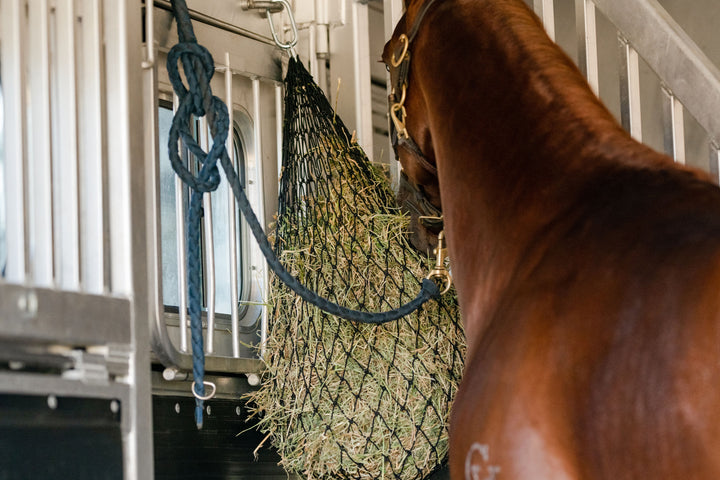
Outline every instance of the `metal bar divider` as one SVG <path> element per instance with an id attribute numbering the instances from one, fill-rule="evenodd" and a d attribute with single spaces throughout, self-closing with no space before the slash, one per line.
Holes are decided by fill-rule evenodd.
<path id="1" fill-rule="evenodd" d="M 113 94 L 106 96 L 106 121 L 108 126 L 112 125 L 112 131 L 108 131 L 107 138 L 108 197 L 108 219 L 110 252 L 110 287 L 112 293 L 122 295 L 132 295 L 134 290 L 132 275 L 133 256 L 132 249 L 132 213 L 128 199 L 132 199 L 131 190 L 132 181 L 130 159 L 134 157 L 130 147 L 136 142 L 132 134 L 134 125 L 142 124 L 141 112 L 133 108 L 134 104 L 132 97 L 136 92 L 130 92 L 130 81 L 140 80 L 134 75 L 139 74 L 140 60 L 134 65 L 128 63 L 128 28 L 134 19 L 128 18 L 128 2 L 104 2 L 103 22 L 104 28 L 103 34 L 105 58 L 114 60 L 105 63 L 106 91 Z M 140 50 L 131 54 L 141 54 Z M 139 2 L 132 7 L 137 6 L 139 11 Z"/>
<path id="2" fill-rule="evenodd" d="M 709 164 L 711 173 L 714 175 L 715 181 L 720 182 L 720 147 L 716 142 L 711 142 L 709 147 L 710 159 Z"/>
<path id="3" fill-rule="evenodd" d="M 576 21 L 578 41 L 578 62 L 581 70 L 586 77 L 595 94 L 599 93 L 598 47 L 597 40 L 595 6 L 592 0 L 576 0 Z"/>
<path id="4" fill-rule="evenodd" d="M 553 41 L 555 41 L 556 34 L 555 29 L 554 6 L 554 0 L 533 0 L 534 9 L 536 13 L 541 19 L 548 34 Z"/>
<path id="5" fill-rule="evenodd" d="M 620 56 L 620 87 L 621 119 L 623 127 L 638 141 L 642 141 L 642 122 L 640 88 L 639 57 L 637 52 L 622 35 L 618 36 Z"/>
<path id="6" fill-rule="evenodd" d="M 29 105 L 30 127 L 27 131 L 29 157 L 27 178 L 28 184 L 28 209 L 30 250 L 29 255 L 31 280 L 34 285 L 42 287 L 54 287 L 53 234 L 51 119 L 49 25 L 49 15 L 47 2 L 40 0 L 29 0 L 28 5 L 29 23 L 36 27 L 28 39 L 29 83 L 33 98 Z M 22 86 L 19 91 L 24 91 Z"/>
<path id="7" fill-rule="evenodd" d="M 684 107 L 677 97 L 666 87 L 663 88 L 664 98 L 663 113 L 664 135 L 664 145 L 665 151 L 668 155 L 672 156 L 677 163 L 685 164 L 686 161 L 685 148 Z"/>
<path id="8" fill-rule="evenodd" d="M 175 197 L 177 236 L 176 234 L 178 281 L 179 324 L 180 336 L 180 352 L 189 352 L 188 337 L 188 331 L 189 323 L 187 313 L 188 302 L 187 295 L 187 280 L 186 261 L 187 263 L 185 236 L 185 208 L 184 199 L 185 185 L 179 176 L 175 176 Z M 174 114 L 179 106 L 179 99 L 177 95 L 173 93 L 173 112 Z M 181 158 L 187 163 L 187 158 L 181 153 Z M 178 149 L 183 149 L 179 145 Z"/>
<path id="9" fill-rule="evenodd" d="M 228 188 L 228 222 L 230 277 L 230 289 L 231 341 L 232 353 L 233 357 L 239 358 L 240 354 L 239 327 L 239 301 L 238 294 L 239 288 L 238 255 L 238 241 L 236 203 L 232 189 Z M 226 145 L 226 149 L 231 162 L 237 170 L 238 166 L 235 161 L 234 140 L 233 75 L 231 68 L 230 53 L 225 51 L 225 73 L 224 71 L 226 101 L 229 119 L 229 130 Z"/>
<path id="10" fill-rule="evenodd" d="M 78 97 L 79 112 L 78 123 L 80 133 L 79 154 L 80 188 L 80 240 L 81 262 L 80 271 L 82 288 L 89 293 L 100 294 L 106 290 L 105 274 L 106 260 L 105 239 L 103 162 L 104 152 L 103 78 L 102 73 L 104 69 L 102 54 L 101 13 L 99 2 L 92 0 L 83 0 L 81 5 L 82 13 L 82 21 L 79 27 L 79 33 L 82 39 L 80 72 L 78 90 L 83 93 Z"/>
<path id="11" fill-rule="evenodd" d="M 254 122 L 253 127 L 255 152 L 253 161 L 255 174 L 253 180 L 256 200 L 255 211 L 258 218 L 262 224 L 265 224 L 265 217 L 263 191 L 262 187 L 263 177 L 262 123 L 261 96 L 261 86 L 259 78 L 255 77 L 251 79 L 252 84 L 253 102 L 253 112 Z M 264 304 L 268 301 L 268 293 L 269 280 L 267 268 L 264 259 L 261 255 L 253 255 L 253 258 L 259 258 L 259 262 L 252 265 L 260 285 L 261 294 Z M 261 356 L 265 356 L 268 327 L 268 309 L 264 306 L 262 309 L 261 330 L 260 328 L 261 343 L 260 352 Z M 259 248 L 255 243 L 254 247 L 259 250 Z"/>
<path id="12" fill-rule="evenodd" d="M 208 355 L 214 353 L 214 338 L 216 303 L 216 280 L 215 257 L 214 235 L 213 228 L 213 215 L 212 196 L 211 192 L 203 193 L 203 233 L 202 231 L 205 257 L 204 267 L 205 291 L 205 297 L 207 325 L 205 351 Z M 207 117 L 201 117 L 198 122 L 199 124 L 199 144 L 207 153 L 210 149 L 209 129 L 207 121 Z"/>
<path id="13" fill-rule="evenodd" d="M 76 27 L 74 2 L 58 2 L 55 9 L 56 30 L 57 34 L 56 43 L 57 60 L 54 65 L 57 80 L 55 84 L 57 95 L 54 103 L 57 109 L 53 117 L 56 135 L 59 148 L 54 163 L 54 192 L 56 196 L 55 217 L 63 219 L 55 222 L 56 239 L 55 243 L 56 277 L 59 287 L 68 290 L 78 290 L 80 285 L 79 193 L 78 184 L 78 127 L 76 63 L 75 46 Z"/>
<path id="14" fill-rule="evenodd" d="M 623 35 L 648 65 L 709 134 L 715 142 L 720 142 L 720 117 L 717 113 L 720 109 L 720 71 L 694 43 L 671 16 L 664 9 L 657 0 L 630 1 L 624 0 L 593 0 L 597 7 Z"/>
<path id="15" fill-rule="evenodd" d="M 27 118 L 27 107 L 25 95 L 8 95 L 4 92 L 23 92 L 26 84 L 26 61 L 28 57 L 26 48 L 27 24 L 22 17 L 25 13 L 25 2 L 18 0 L 0 0 L 0 34 L 3 38 L 0 42 L 0 65 L 3 83 L 5 172 L 7 265 L 6 263 L 5 278 L 10 283 L 25 284 L 28 265 L 29 241 L 25 220 L 28 210 L 26 199 L 25 165 L 24 161 L 28 153 L 26 132 Z M 14 208 L 6 208 L 10 204 Z"/>

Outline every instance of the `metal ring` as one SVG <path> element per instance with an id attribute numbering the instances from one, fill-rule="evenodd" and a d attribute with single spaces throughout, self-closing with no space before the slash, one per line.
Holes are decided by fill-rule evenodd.
<path id="1" fill-rule="evenodd" d="M 431 273 L 427 278 L 434 281 L 441 280 L 445 287 L 440 293 L 440 295 L 444 295 L 449 291 L 452 286 L 452 277 L 448 273 L 444 273 L 440 274 Z"/>
<path id="2" fill-rule="evenodd" d="M 293 33 L 293 40 L 287 44 L 280 41 L 279 39 L 272 20 L 272 13 L 270 9 L 265 10 L 270 27 L 273 39 L 278 47 L 288 50 L 293 48 L 298 43 L 298 32 L 296 23 L 292 13 L 292 9 L 287 0 L 269 0 L 273 3 L 277 3 L 283 5 L 290 19 L 290 22 Z"/>
<path id="3" fill-rule="evenodd" d="M 398 40 L 404 43 L 402 54 L 400 56 L 399 60 L 396 60 L 394 52 L 391 58 L 391 63 L 394 68 L 398 68 L 405 58 L 409 47 L 409 39 L 405 34 L 401 34 Z"/>
<path id="4" fill-rule="evenodd" d="M 216 393 L 216 385 L 212 382 L 207 381 L 203 381 L 203 385 L 211 387 L 212 389 L 211 393 L 204 396 L 199 395 L 195 389 L 196 382 L 191 383 L 191 390 L 194 396 L 198 399 L 204 401 L 212 399 Z"/>

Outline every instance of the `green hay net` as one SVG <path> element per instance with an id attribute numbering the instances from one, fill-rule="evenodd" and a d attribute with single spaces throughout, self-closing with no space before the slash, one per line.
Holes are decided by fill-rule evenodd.
<path id="1" fill-rule="evenodd" d="M 305 478 L 424 479 L 446 462 L 448 447 L 448 414 L 461 375 L 465 348 L 454 292 L 445 295 L 441 301 L 430 300 L 421 310 L 400 320 L 379 326 L 358 324 L 330 316 L 303 301 L 276 279 L 273 283 L 273 308 L 268 344 L 267 370 L 262 387 L 251 397 L 261 417 L 261 428 L 270 435 L 286 470 Z M 429 260 L 416 253 L 405 239 L 409 220 L 398 209 L 384 174 L 372 166 L 301 63 L 291 58 L 286 81 L 283 165 L 275 247 L 284 265 L 308 287 L 342 306 L 374 312 L 396 308 L 414 297 L 420 289 L 420 281 L 428 272 Z"/>

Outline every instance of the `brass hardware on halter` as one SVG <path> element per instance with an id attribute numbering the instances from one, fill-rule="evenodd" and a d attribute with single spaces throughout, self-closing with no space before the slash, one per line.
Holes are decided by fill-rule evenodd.
<path id="1" fill-rule="evenodd" d="M 394 52 L 391 59 L 392 66 L 396 68 L 400 66 L 405 59 L 408 51 L 409 45 L 409 38 L 405 34 L 401 34 L 398 40 L 403 42 L 403 49 L 399 59 L 396 59 Z"/>
<path id="2" fill-rule="evenodd" d="M 443 295 L 449 291 L 452 285 L 452 278 L 449 271 L 445 266 L 445 261 L 447 257 L 447 249 L 444 244 L 444 231 L 441 231 L 438 235 L 438 247 L 434 251 L 436 258 L 435 268 L 430 272 L 427 278 L 434 281 L 439 280 L 446 287 L 441 291 L 441 295 Z"/>
<path id="3" fill-rule="evenodd" d="M 401 102 L 393 104 L 390 110 L 391 118 L 395 126 L 397 133 L 398 137 L 404 139 L 408 139 L 409 137 L 405 123 L 405 119 L 407 114 L 404 106 L 405 86 L 403 86 L 403 97 Z"/>

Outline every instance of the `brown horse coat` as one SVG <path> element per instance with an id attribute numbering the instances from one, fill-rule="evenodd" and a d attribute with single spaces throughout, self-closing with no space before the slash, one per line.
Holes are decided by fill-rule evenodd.
<path id="1" fill-rule="evenodd" d="M 468 341 L 466 372 L 453 409 L 450 452 L 452 479 L 720 479 L 720 191 L 704 173 L 675 165 L 672 160 L 631 139 L 592 92 L 573 62 L 548 38 L 536 16 L 519 0 L 440 0 L 427 15 L 413 44 L 406 105 L 408 131 L 439 172 L 433 201 L 443 209 L 453 272 Z M 433 196 L 433 185 L 408 152 L 400 153 L 405 172 Z M 424 0 L 412 0 L 383 58 L 387 59 L 397 47 L 397 35 L 408 28 Z"/>

